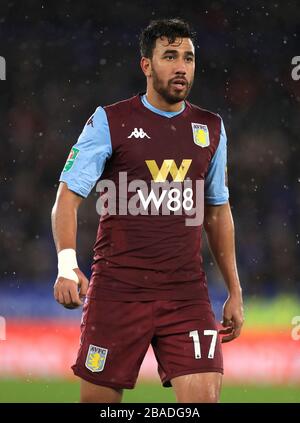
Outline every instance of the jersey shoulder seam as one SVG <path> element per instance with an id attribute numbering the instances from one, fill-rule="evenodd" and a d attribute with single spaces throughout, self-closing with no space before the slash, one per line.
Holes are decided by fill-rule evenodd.
<path id="1" fill-rule="evenodd" d="M 196 110 L 194 111 L 204 113 L 211 117 L 216 118 L 221 120 L 222 119 L 220 115 L 217 113 L 216 113 L 204 108 L 201 108 L 201 107 L 191 103 L 189 103 L 192 110 Z"/>

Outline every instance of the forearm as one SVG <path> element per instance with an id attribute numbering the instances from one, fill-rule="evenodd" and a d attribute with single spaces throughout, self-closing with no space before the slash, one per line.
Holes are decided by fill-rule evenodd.
<path id="1" fill-rule="evenodd" d="M 79 269 L 76 257 L 77 212 L 79 206 L 82 200 L 80 196 L 69 190 L 65 183 L 60 183 L 55 203 L 53 207 L 51 216 L 52 220 L 52 227 L 53 235 L 58 255 L 58 273 L 56 281 L 54 285 L 54 296 L 56 300 L 66 308 L 75 308 L 83 304 L 82 299 L 86 294 L 88 286 L 88 281 L 84 274 Z"/>
<path id="2" fill-rule="evenodd" d="M 241 295 L 241 288 L 236 263 L 235 246 L 234 225 L 229 203 L 226 204 L 219 206 L 209 206 L 205 207 L 204 227 L 206 232 L 209 245 L 212 253 L 222 274 L 230 295 Z"/>
<path id="3" fill-rule="evenodd" d="M 57 197 L 55 203 L 53 207 L 51 216 L 53 236 L 57 251 L 58 252 L 64 249 L 68 249 L 70 248 L 76 250 L 77 221 L 77 211 L 80 201 L 81 201 L 79 197 L 67 190 L 66 186 L 63 185 L 59 188 Z"/>
<path id="4" fill-rule="evenodd" d="M 57 252 L 69 248 L 76 250 L 77 219 L 77 215 L 74 210 L 66 209 L 60 204 L 55 203 L 55 204 L 52 210 L 52 228 L 53 236 L 56 247 Z"/>

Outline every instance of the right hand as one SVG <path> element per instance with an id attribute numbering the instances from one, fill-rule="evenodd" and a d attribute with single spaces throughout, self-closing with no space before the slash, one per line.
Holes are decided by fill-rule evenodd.
<path id="1" fill-rule="evenodd" d="M 231 341 L 239 336 L 244 322 L 244 316 L 242 295 L 240 294 L 233 296 L 229 296 L 225 302 L 223 308 L 223 319 L 221 323 L 224 328 L 219 331 L 219 334 L 226 335 L 222 337 L 222 343 L 230 342 Z"/>
<path id="2" fill-rule="evenodd" d="M 54 285 L 54 296 L 57 302 L 64 306 L 65 308 L 72 309 L 76 308 L 82 305 L 83 303 L 81 299 L 86 295 L 88 287 L 89 282 L 85 275 L 81 272 L 79 268 L 74 269 L 74 271 L 77 275 L 79 279 L 79 283 L 77 283 L 71 279 L 67 279 L 63 277 L 58 277 Z"/>

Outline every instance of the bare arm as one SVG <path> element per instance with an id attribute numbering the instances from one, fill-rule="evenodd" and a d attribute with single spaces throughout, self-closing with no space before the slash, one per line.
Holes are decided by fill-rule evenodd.
<path id="1" fill-rule="evenodd" d="M 58 189 L 55 203 L 53 207 L 51 215 L 53 236 L 56 247 L 58 253 L 62 250 L 70 248 L 76 250 L 77 220 L 77 212 L 83 198 L 68 189 L 67 184 L 61 182 Z M 73 270 L 77 274 L 79 281 L 78 285 L 74 280 L 58 277 L 54 286 L 54 295 L 56 300 L 67 308 L 74 308 L 83 304 L 79 296 L 85 296 L 88 284 L 88 280 L 80 270 L 77 268 Z M 80 287 L 80 291 L 78 293 L 78 286 Z"/>
<path id="2" fill-rule="evenodd" d="M 234 232 L 234 224 L 229 203 L 218 206 L 205 205 L 204 226 L 211 251 L 218 265 L 228 289 L 228 297 L 223 308 L 223 326 L 227 328 L 219 333 L 229 335 L 223 337 L 222 342 L 227 342 L 239 336 L 244 319 L 243 314 L 242 290 L 240 284 L 236 262 Z"/>
<path id="3" fill-rule="evenodd" d="M 51 216 L 52 218 L 52 229 L 55 245 L 56 245 L 57 253 L 63 249 L 68 248 L 76 249 L 77 220 L 77 211 L 83 199 L 78 195 L 68 189 L 67 184 L 61 182 L 58 189 L 55 203 L 53 207 Z"/>

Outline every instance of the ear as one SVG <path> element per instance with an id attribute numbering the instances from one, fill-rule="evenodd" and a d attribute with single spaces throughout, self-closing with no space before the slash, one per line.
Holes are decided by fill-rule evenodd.
<path id="1" fill-rule="evenodd" d="M 140 63 L 141 68 L 146 77 L 151 77 L 152 66 L 151 65 L 151 60 L 149 58 L 143 57 L 142 56 Z"/>

